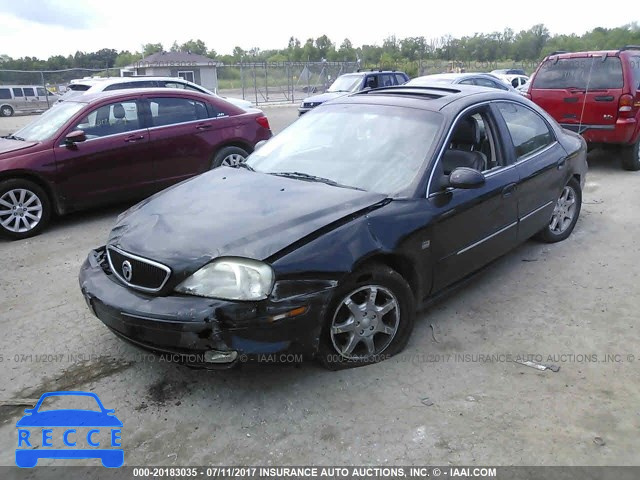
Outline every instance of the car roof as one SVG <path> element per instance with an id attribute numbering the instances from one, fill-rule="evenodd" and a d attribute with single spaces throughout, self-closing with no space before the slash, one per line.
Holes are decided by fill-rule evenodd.
<path id="1" fill-rule="evenodd" d="M 89 93 L 70 98 L 63 103 L 84 103 L 89 104 L 98 102 L 106 98 L 110 98 L 116 101 L 120 98 L 125 99 L 138 96 L 142 94 L 152 94 L 160 96 L 172 96 L 197 97 L 203 100 L 211 100 L 212 96 L 207 94 L 195 91 L 179 89 L 159 88 L 139 88 L 115 90 L 97 92 L 93 93 Z"/>
<path id="2" fill-rule="evenodd" d="M 516 100 L 523 103 L 524 97 L 513 90 L 508 91 L 487 87 L 471 85 L 443 85 L 415 86 L 404 84 L 367 90 L 340 97 L 323 105 L 338 104 L 373 104 L 416 108 L 431 111 L 440 111 L 455 102 L 470 103 L 491 100 Z"/>
<path id="3" fill-rule="evenodd" d="M 418 80 L 422 83 L 424 81 L 428 81 L 441 82 L 448 81 L 453 82 L 460 79 L 460 80 L 468 78 L 476 77 L 480 77 L 489 78 L 495 80 L 500 80 L 499 78 L 492 74 L 480 72 L 467 72 L 463 73 L 452 73 L 434 74 L 417 77 L 410 80 L 409 83 Z"/>
<path id="4" fill-rule="evenodd" d="M 149 76 L 128 76 L 126 77 L 113 77 L 99 78 L 81 79 L 70 82 L 70 87 L 74 85 L 83 85 L 91 87 L 106 87 L 121 83 L 129 83 L 139 81 L 168 81 L 181 83 L 205 90 L 208 90 L 206 88 L 183 79 L 179 77 Z"/>
<path id="5" fill-rule="evenodd" d="M 561 59 L 581 58 L 587 56 L 595 55 L 599 56 L 603 55 L 610 56 L 618 56 L 622 53 L 629 50 L 595 50 L 591 51 L 569 52 L 555 52 L 549 55 L 545 58 L 557 57 Z"/>

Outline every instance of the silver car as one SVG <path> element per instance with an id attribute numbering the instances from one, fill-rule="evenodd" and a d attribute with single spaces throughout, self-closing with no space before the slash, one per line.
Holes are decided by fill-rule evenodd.
<path id="1" fill-rule="evenodd" d="M 229 97 L 223 97 L 199 85 L 181 78 L 167 77 L 138 76 L 134 77 L 85 78 L 85 79 L 74 80 L 67 86 L 67 90 L 58 102 L 80 95 L 108 91 L 132 88 L 177 88 L 195 91 L 215 96 L 246 110 L 255 108 L 252 102 L 246 100 Z"/>

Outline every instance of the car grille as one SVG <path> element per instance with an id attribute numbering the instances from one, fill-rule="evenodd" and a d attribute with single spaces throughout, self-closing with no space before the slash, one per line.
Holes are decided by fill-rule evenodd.
<path id="1" fill-rule="evenodd" d="M 319 103 L 309 102 L 305 102 L 304 104 L 304 108 L 313 108 L 320 104 Z"/>
<path id="2" fill-rule="evenodd" d="M 171 274 L 170 268 L 157 262 L 134 255 L 109 245 L 107 249 L 109 264 L 113 273 L 117 276 L 120 281 L 133 288 L 144 291 L 151 292 L 159 292 L 168 280 Z"/>

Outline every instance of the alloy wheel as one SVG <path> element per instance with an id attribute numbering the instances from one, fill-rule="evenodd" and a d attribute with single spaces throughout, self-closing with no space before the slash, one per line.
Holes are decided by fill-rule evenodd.
<path id="1" fill-rule="evenodd" d="M 41 199 L 33 192 L 26 189 L 19 188 L 6 191 L 0 198 L 0 224 L 7 230 L 14 233 L 22 233 L 27 232 L 36 227 L 41 220 L 43 213 L 43 207 Z"/>
<path id="2" fill-rule="evenodd" d="M 221 165 L 224 166 L 230 166 L 234 167 L 237 166 L 245 160 L 245 157 L 239 154 L 230 154 L 223 159 Z"/>
<path id="3" fill-rule="evenodd" d="M 576 194 L 573 188 L 569 185 L 564 187 L 561 195 L 557 201 L 549 224 L 549 230 L 554 234 L 559 235 L 565 232 L 572 223 L 576 212 Z"/>
<path id="4" fill-rule="evenodd" d="M 398 330 L 400 322 L 400 307 L 397 299 L 390 290 L 378 285 L 367 285 L 354 290 L 345 297 L 338 306 L 334 314 L 330 328 L 330 338 L 336 352 L 348 359 L 361 359 L 381 354 L 392 342 Z"/>

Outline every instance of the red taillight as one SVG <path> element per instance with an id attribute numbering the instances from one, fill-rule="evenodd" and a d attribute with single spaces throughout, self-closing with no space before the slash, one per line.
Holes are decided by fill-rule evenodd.
<path id="1" fill-rule="evenodd" d="M 261 116 L 256 118 L 257 123 L 264 128 L 270 130 L 270 127 L 268 119 L 266 116 Z"/>
<path id="2" fill-rule="evenodd" d="M 623 118 L 629 118 L 634 117 L 637 111 L 638 107 L 637 105 L 634 105 L 634 100 L 633 95 L 625 94 L 620 96 L 619 103 L 619 116 Z"/>

